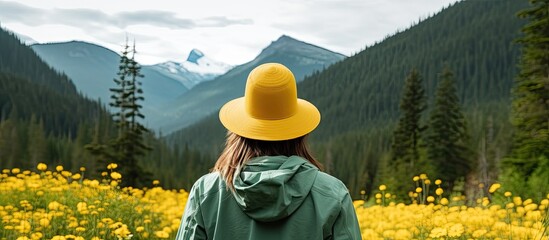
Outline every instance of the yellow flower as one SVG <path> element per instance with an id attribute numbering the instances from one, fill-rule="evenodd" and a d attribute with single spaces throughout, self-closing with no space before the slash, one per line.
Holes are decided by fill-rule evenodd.
<path id="1" fill-rule="evenodd" d="M 77 180 L 81 178 L 81 175 L 78 173 L 75 174 L 71 176 L 73 178 L 71 179 Z"/>
<path id="2" fill-rule="evenodd" d="M 112 172 L 110 175 L 111 178 L 115 180 L 117 180 L 121 178 L 122 176 L 120 173 L 116 172 Z"/>
<path id="3" fill-rule="evenodd" d="M 439 185 L 443 182 L 439 179 L 437 179 L 436 181 L 435 179 L 435 184 L 438 185 Z"/>
<path id="4" fill-rule="evenodd" d="M 436 228 L 432 229 L 429 235 L 429 237 L 434 238 L 442 238 L 446 236 L 447 234 L 447 230 L 444 228 Z"/>
<path id="5" fill-rule="evenodd" d="M 414 176 L 413 179 L 414 183 L 415 182 L 419 181 L 419 177 L 418 176 Z"/>
<path id="6" fill-rule="evenodd" d="M 162 231 L 155 231 L 155 236 L 159 238 L 165 239 L 169 237 L 169 233 Z"/>
<path id="7" fill-rule="evenodd" d="M 56 167 L 56 171 L 60 172 L 63 171 L 64 167 L 63 169 L 63 166 L 60 165 Z"/>
<path id="8" fill-rule="evenodd" d="M 31 234 L 31 239 L 36 240 L 41 239 L 43 238 L 43 234 L 40 232 L 35 232 Z"/>
<path id="9" fill-rule="evenodd" d="M 385 191 L 386 189 L 386 185 L 380 185 L 379 188 L 380 191 Z"/>
<path id="10" fill-rule="evenodd" d="M 435 191 L 436 195 L 440 196 L 441 195 L 442 195 L 444 191 L 443 190 L 442 188 L 437 188 Z"/>
<path id="11" fill-rule="evenodd" d="M 420 187 L 418 187 L 414 190 L 418 193 L 420 193 L 424 190 Z"/>
<path id="12" fill-rule="evenodd" d="M 501 186 L 499 183 L 495 183 L 491 185 L 489 189 L 489 192 L 492 193 L 493 193 L 498 190 Z"/>
<path id="13" fill-rule="evenodd" d="M 423 174 L 425 173 L 421 174 L 420 174 L 419 178 L 423 180 L 427 179 L 427 174 Z"/>
<path id="14" fill-rule="evenodd" d="M 424 183 L 428 185 L 432 183 L 431 182 L 429 179 L 425 179 L 424 182 Z"/>
<path id="15" fill-rule="evenodd" d="M 136 232 L 140 232 L 144 231 L 144 227 L 140 226 L 139 225 L 136 229 Z"/>
<path id="16" fill-rule="evenodd" d="M 458 223 L 453 225 L 448 229 L 448 233 L 447 233 L 449 237 L 453 237 L 456 238 L 461 236 L 464 232 L 464 226 L 460 223 Z"/>
<path id="17" fill-rule="evenodd" d="M 366 191 L 365 190 L 361 190 L 360 193 L 361 195 L 365 195 L 366 193 Z"/>
<path id="18" fill-rule="evenodd" d="M 435 201 L 435 198 L 432 196 L 428 196 L 427 198 L 427 202 L 429 202 L 430 203 Z"/>
<path id="19" fill-rule="evenodd" d="M 14 168 L 10 171 L 14 174 L 16 174 L 20 173 L 20 169 L 18 168 Z"/>
<path id="20" fill-rule="evenodd" d="M 155 185 L 159 185 L 160 181 L 158 180 L 153 180 L 152 184 Z"/>
<path id="21" fill-rule="evenodd" d="M 448 205 L 449 202 L 447 198 L 443 198 L 441 199 L 440 200 L 440 204 L 443 205 Z"/>
<path id="22" fill-rule="evenodd" d="M 47 170 L 47 165 L 43 163 L 39 163 L 37 166 L 37 168 L 39 171 L 43 171 Z"/>
<path id="23" fill-rule="evenodd" d="M 85 167 L 81 167 L 78 169 L 82 172 L 86 171 L 86 168 Z"/>
<path id="24" fill-rule="evenodd" d="M 107 169 L 113 170 L 111 169 L 116 169 L 118 165 L 115 163 L 110 163 L 107 167 Z"/>
<path id="25" fill-rule="evenodd" d="M 39 222 L 40 226 L 47 227 L 50 225 L 50 221 L 46 218 L 43 218 L 39 220 Z"/>
<path id="26" fill-rule="evenodd" d="M 508 197 L 512 196 L 512 193 L 508 191 L 504 193 L 505 198 L 506 197 Z"/>

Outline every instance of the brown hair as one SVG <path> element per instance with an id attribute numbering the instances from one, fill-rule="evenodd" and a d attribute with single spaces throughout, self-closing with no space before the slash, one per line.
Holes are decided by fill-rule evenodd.
<path id="1" fill-rule="evenodd" d="M 306 144 L 306 135 L 304 136 L 293 139 L 280 141 L 268 141 L 256 140 L 243 137 L 229 131 L 228 131 L 224 148 L 212 170 L 213 172 L 218 171 L 225 181 L 229 189 L 234 189 L 233 181 L 236 170 L 243 166 L 249 159 L 261 156 L 276 156 L 281 155 L 286 156 L 290 156 L 294 155 L 302 157 L 321 170 L 323 166 L 312 156 Z"/>

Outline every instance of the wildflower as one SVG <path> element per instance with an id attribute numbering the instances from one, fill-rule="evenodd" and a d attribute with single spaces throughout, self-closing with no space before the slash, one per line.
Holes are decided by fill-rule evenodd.
<path id="1" fill-rule="evenodd" d="M 415 182 L 419 181 L 419 177 L 418 176 L 414 176 L 413 179 L 414 183 Z"/>
<path id="2" fill-rule="evenodd" d="M 442 188 L 437 188 L 435 191 L 436 195 L 440 196 L 441 195 L 442 195 L 444 191 L 443 190 Z"/>
<path id="3" fill-rule="evenodd" d="M 448 230 L 448 233 L 447 233 L 449 237 L 454 237 L 456 238 L 461 237 L 465 230 L 464 231 L 464 226 L 460 223 L 452 225 Z"/>
<path id="4" fill-rule="evenodd" d="M 443 198 L 440 200 L 440 204 L 443 205 L 448 205 L 449 202 L 447 198 Z"/>
<path id="5" fill-rule="evenodd" d="M 435 184 L 438 185 L 439 185 L 443 182 L 439 179 L 437 179 L 436 181 L 435 179 Z"/>
<path id="6" fill-rule="evenodd" d="M 429 235 L 429 237 L 434 238 L 442 238 L 446 236 L 447 234 L 447 232 L 445 228 L 436 228 L 432 229 Z"/>
<path id="7" fill-rule="evenodd" d="M 81 167 L 78 169 L 82 172 L 86 171 L 86 168 L 85 167 Z"/>
<path id="8" fill-rule="evenodd" d="M 386 189 L 386 185 L 380 185 L 379 188 L 380 191 L 385 191 Z"/>
<path id="9" fill-rule="evenodd" d="M 435 198 L 432 196 L 428 196 L 427 198 L 427 202 L 431 203 L 434 202 Z"/>
<path id="10" fill-rule="evenodd" d="M 63 166 L 60 166 L 60 165 L 56 167 L 56 171 L 60 172 L 63 171 L 64 167 L 63 169 Z"/>
<path id="11" fill-rule="evenodd" d="M 43 163 L 39 163 L 37 166 L 37 168 L 39 171 L 43 171 L 47 170 L 47 165 Z"/>
<path id="12" fill-rule="evenodd" d="M 160 181 L 158 180 L 153 180 L 152 184 L 155 185 L 159 185 Z"/>
<path id="13" fill-rule="evenodd" d="M 81 178 L 81 175 L 78 173 L 75 174 L 70 177 L 75 180 L 77 180 Z"/>
<path id="14" fill-rule="evenodd" d="M 423 173 L 424 174 L 420 174 L 419 178 L 422 180 L 423 180 L 427 179 L 427 174 Z"/>
<path id="15" fill-rule="evenodd" d="M 491 185 L 489 189 L 489 192 L 492 193 L 493 193 L 498 190 L 501 186 L 499 183 L 495 183 Z"/>
<path id="16" fill-rule="evenodd" d="M 113 170 L 111 169 L 116 169 L 118 165 L 115 163 L 110 163 L 107 167 L 107 169 Z"/>
<path id="17" fill-rule="evenodd" d="M 424 190 L 420 187 L 418 187 L 414 190 L 418 193 L 420 193 Z"/>
<path id="18" fill-rule="evenodd" d="M 14 174 L 16 174 L 20 173 L 20 169 L 18 168 L 14 168 L 10 171 Z"/>
<path id="19" fill-rule="evenodd" d="M 512 193 L 508 191 L 504 193 L 505 198 L 506 197 L 508 197 L 512 196 Z"/>
<path id="20" fill-rule="evenodd" d="M 155 231 L 155 235 L 156 237 L 165 239 L 169 237 L 169 233 L 168 233 L 164 231 Z"/>
<path id="21" fill-rule="evenodd" d="M 117 180 L 121 178 L 122 176 L 120 173 L 116 172 L 112 172 L 110 175 L 111 178 L 115 180 Z"/>

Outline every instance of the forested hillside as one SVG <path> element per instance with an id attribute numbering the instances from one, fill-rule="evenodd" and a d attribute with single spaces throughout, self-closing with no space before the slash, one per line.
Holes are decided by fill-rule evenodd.
<path id="1" fill-rule="evenodd" d="M 1 167 L 32 167 L 39 161 L 62 163 L 72 166 L 72 156 L 73 142 L 76 138 L 77 132 L 84 126 L 93 126 L 95 119 L 99 119 L 100 115 L 107 115 L 105 110 L 96 102 L 83 98 L 76 90 L 75 86 L 66 76 L 55 71 L 38 58 L 34 51 L 21 43 L 13 34 L 2 29 L 0 33 L 0 147 L 0 158 L 2 162 Z"/>
<path id="2" fill-rule="evenodd" d="M 103 168 L 97 158 L 86 149 L 87 144 L 107 144 L 117 133 L 111 114 L 99 103 L 86 98 L 79 94 L 70 79 L 52 69 L 39 58 L 32 49 L 24 45 L 10 32 L 0 28 L 0 168 L 33 168 L 40 162 L 55 166 L 59 164 L 72 171 L 78 171 L 80 167 L 86 167 L 90 178 L 99 174 L 96 170 Z M 200 155 L 184 148 L 175 152 L 152 134 L 146 134 L 144 142 L 154 150 L 140 159 L 140 164 L 148 171 L 152 173 L 152 178 L 160 180 L 164 186 L 171 187 L 187 186 L 191 180 L 181 181 L 173 175 L 186 174 L 187 179 L 194 179 L 205 170 L 203 166 L 196 167 L 195 161 L 202 161 Z M 178 161 L 182 158 L 187 158 L 187 161 Z"/>
<path id="3" fill-rule="evenodd" d="M 356 196 L 361 189 L 368 190 L 386 170 L 386 161 L 389 157 L 395 121 L 399 115 L 399 103 L 405 77 L 415 67 L 423 78 L 430 110 L 440 71 L 445 64 L 453 71 L 456 79 L 458 96 L 463 105 L 471 139 L 470 146 L 475 152 L 471 159 L 474 163 L 481 148 L 480 143 L 489 140 L 487 153 L 491 162 L 490 168 L 494 168 L 497 163 L 508 150 L 508 139 L 510 135 L 508 116 L 510 105 L 510 90 L 517 71 L 517 63 L 519 56 L 519 46 L 513 42 L 520 36 L 520 29 L 526 21 L 517 18 L 516 13 L 527 6 L 527 2 L 518 0 L 498 1 L 471 0 L 457 3 L 407 29 L 397 33 L 332 66 L 307 78 L 298 85 L 298 94 L 318 106 L 322 115 L 321 124 L 311 137 L 318 156 L 327 166 L 327 170 L 346 182 Z M 168 138 L 175 145 L 188 145 L 209 152 L 218 152 L 223 142 L 224 130 L 215 115 Z"/>

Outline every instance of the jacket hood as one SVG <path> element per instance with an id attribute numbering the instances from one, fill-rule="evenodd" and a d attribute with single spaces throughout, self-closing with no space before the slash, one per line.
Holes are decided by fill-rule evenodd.
<path id="1" fill-rule="evenodd" d="M 258 221 L 267 222 L 279 220 L 291 215 L 303 202 L 309 193 L 316 178 L 318 171 L 316 167 L 306 160 L 297 156 L 285 157 L 287 156 L 266 156 L 250 159 L 241 170 L 239 174 L 235 175 L 233 182 L 235 190 L 233 193 L 238 204 L 246 215 Z"/>

